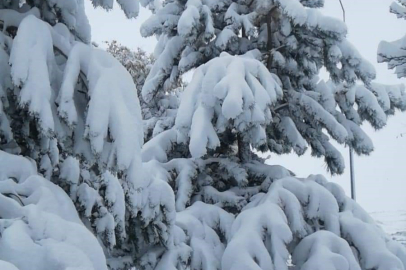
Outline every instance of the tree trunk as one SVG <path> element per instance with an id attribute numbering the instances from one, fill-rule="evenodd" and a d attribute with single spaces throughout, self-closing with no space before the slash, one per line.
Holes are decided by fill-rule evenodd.
<path id="1" fill-rule="evenodd" d="M 243 163 L 249 160 L 251 156 L 251 153 L 250 144 L 244 140 L 244 137 L 240 134 L 237 135 L 238 149 L 238 156 L 241 162 Z"/>
<path id="2" fill-rule="evenodd" d="M 268 37 L 267 44 L 267 50 L 269 54 L 268 58 L 267 65 L 268 70 L 270 70 L 272 65 L 272 30 L 271 26 L 272 20 L 272 11 L 274 10 L 272 10 L 268 13 L 267 18 L 267 33 Z"/>

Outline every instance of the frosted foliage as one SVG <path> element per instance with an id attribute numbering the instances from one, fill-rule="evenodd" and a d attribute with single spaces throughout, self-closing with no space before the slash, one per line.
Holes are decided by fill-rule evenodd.
<path id="1" fill-rule="evenodd" d="M 34 7 L 25 12 L 19 12 L 15 10 L 8 10 L 6 9 L 0 10 L 0 16 L 3 22 L 3 32 L 4 32 L 10 27 L 18 27 L 23 19 L 28 16 L 32 15 L 38 18 L 40 17 L 40 12 L 38 8 Z"/>
<path id="2" fill-rule="evenodd" d="M 265 143 L 265 125 L 270 123 L 272 119 L 270 108 L 282 94 L 279 84 L 259 61 L 242 56 L 238 57 L 223 54 L 218 58 L 213 60 L 202 66 L 196 71 L 192 81 L 183 94 L 176 122 L 176 126 L 183 137 L 190 136 L 189 148 L 193 157 L 200 157 L 206 154 L 206 147 L 213 149 L 221 145 L 217 134 L 233 127 L 240 132 L 246 132 L 251 134 L 250 141 L 255 147 Z"/>
<path id="3" fill-rule="evenodd" d="M 105 258 L 101 247 L 96 239 L 81 222 L 72 202 L 62 189 L 36 174 L 35 164 L 22 157 L 8 154 L 0 150 L 1 169 L 0 186 L 1 216 L 0 225 L 1 235 L 0 244 L 1 248 L 0 255 L 0 265 L 2 269 L 19 270 L 66 269 L 107 270 Z"/>

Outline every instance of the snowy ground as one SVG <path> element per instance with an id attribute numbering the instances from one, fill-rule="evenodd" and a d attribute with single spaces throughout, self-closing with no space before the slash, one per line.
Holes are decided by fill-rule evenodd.
<path id="1" fill-rule="evenodd" d="M 399 241 L 406 246 L 406 210 L 398 210 L 400 211 L 384 212 L 378 212 L 370 213 L 373 218 L 381 225 L 383 229 L 395 239 Z"/>

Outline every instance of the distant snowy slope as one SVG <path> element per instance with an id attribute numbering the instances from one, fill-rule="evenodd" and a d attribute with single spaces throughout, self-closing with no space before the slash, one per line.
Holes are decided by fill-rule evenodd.
<path id="1" fill-rule="evenodd" d="M 381 225 L 385 232 L 389 234 L 396 240 L 400 242 L 404 245 L 406 245 L 406 210 L 397 210 L 399 211 L 383 212 L 376 212 L 370 213 L 373 218 L 377 221 L 377 223 Z"/>

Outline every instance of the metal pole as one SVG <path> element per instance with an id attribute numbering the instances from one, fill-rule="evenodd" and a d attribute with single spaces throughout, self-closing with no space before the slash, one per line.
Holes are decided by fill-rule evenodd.
<path id="1" fill-rule="evenodd" d="M 346 19 L 345 10 L 344 6 L 342 2 L 342 0 L 339 0 L 342 10 L 343 14 L 343 20 L 345 23 Z"/>
<path id="2" fill-rule="evenodd" d="M 354 163 L 353 150 L 351 146 L 349 146 L 350 162 L 350 169 L 351 187 L 351 197 L 355 202 L 356 198 L 355 181 Z M 344 6 L 342 0 L 339 0 L 339 2 L 341 6 L 343 14 L 343 20 L 345 23 L 346 19 L 346 15 Z"/>
<path id="3" fill-rule="evenodd" d="M 353 150 L 351 146 L 349 147 L 350 159 L 350 167 L 351 185 L 351 198 L 354 200 L 356 200 L 355 180 L 354 163 Z"/>

